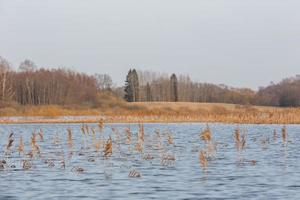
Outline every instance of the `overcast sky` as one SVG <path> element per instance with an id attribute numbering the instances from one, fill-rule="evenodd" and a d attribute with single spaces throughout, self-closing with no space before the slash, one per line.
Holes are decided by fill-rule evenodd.
<path id="1" fill-rule="evenodd" d="M 202 82 L 221 83 L 233 86 L 257 88 L 289 76 L 300 74 L 300 0 L 164 0 L 17 0 L 0 0 L 0 55 L 10 61 L 14 67 L 18 67 L 19 63 L 26 58 L 33 60 L 40 67 L 67 67 L 91 74 L 96 73 L 109 73 L 118 84 L 123 84 L 128 69 L 132 67 L 142 70 L 150 70 L 171 73 L 189 74 L 193 80 Z"/>

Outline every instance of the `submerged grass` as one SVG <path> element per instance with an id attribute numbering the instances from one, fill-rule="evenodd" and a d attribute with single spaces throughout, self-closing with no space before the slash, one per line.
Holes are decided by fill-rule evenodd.
<path id="1" fill-rule="evenodd" d="M 52 168 L 57 167 L 62 170 L 70 168 L 72 172 L 83 173 L 88 171 L 80 166 L 74 165 L 70 165 L 70 161 L 73 156 L 77 156 L 91 163 L 97 162 L 97 159 L 101 159 L 109 164 L 113 164 L 115 160 L 128 162 L 131 158 L 139 162 L 149 162 L 149 165 L 154 164 L 160 164 L 162 168 L 174 167 L 177 161 L 181 159 L 180 155 L 176 155 L 174 149 L 178 148 L 174 143 L 172 132 L 169 130 L 163 131 L 155 130 L 153 134 L 148 135 L 145 131 L 144 124 L 139 124 L 139 128 L 134 134 L 128 126 L 123 132 L 116 128 L 111 128 L 112 132 L 106 132 L 105 124 L 102 120 L 99 126 L 99 132 L 95 127 L 85 124 L 81 124 L 79 132 L 82 141 L 80 148 L 74 146 L 73 140 L 73 134 L 71 128 L 66 129 L 67 136 L 61 139 L 57 132 L 54 136 L 54 140 L 52 144 L 54 148 L 50 148 L 53 155 L 49 156 L 50 153 L 43 149 L 43 143 L 47 143 L 50 138 L 44 138 L 44 132 L 41 128 L 37 134 L 34 129 L 28 143 L 24 143 L 23 137 L 19 136 L 19 144 L 14 145 L 14 140 L 16 136 L 12 133 L 8 134 L 8 140 L 6 147 L 6 151 L 4 156 L 9 161 L 16 157 L 13 153 L 18 153 L 22 170 L 35 170 L 35 164 L 37 160 L 41 160 L 47 167 Z M 199 145 L 195 151 L 198 156 L 200 167 L 205 171 L 213 164 L 217 157 L 217 149 L 218 143 L 213 136 L 212 129 L 207 125 L 205 129 L 200 132 L 200 140 L 196 139 L 195 143 Z M 246 149 L 246 131 L 242 131 L 237 127 L 233 134 L 232 146 L 235 146 L 240 156 Z M 256 166 L 258 162 L 253 159 L 246 159 L 243 157 L 239 157 L 238 166 L 246 164 Z M 282 139 L 285 144 L 290 143 L 287 139 L 287 128 L 283 125 L 282 132 Z M 128 175 L 130 177 L 141 177 L 141 173 L 136 169 L 131 169 Z M 0 170 L 4 170 L 16 165 L 7 165 L 5 159 L 0 162 Z M 262 137 L 262 146 L 270 142 L 268 137 Z M 273 137 L 278 136 L 274 130 Z M 29 148 L 25 149 L 25 144 L 28 144 Z M 65 153 L 69 153 L 69 157 L 65 157 Z M 66 150 L 61 146 L 66 145 Z M 130 146 L 135 146 L 134 151 Z M 99 139 L 97 135 L 99 133 L 101 138 Z M 46 145 L 49 152 L 49 144 Z M 197 160 L 197 155 L 193 155 Z M 138 166 L 127 166 L 129 167 L 137 167 Z M 77 151 L 74 149 L 81 149 Z"/>

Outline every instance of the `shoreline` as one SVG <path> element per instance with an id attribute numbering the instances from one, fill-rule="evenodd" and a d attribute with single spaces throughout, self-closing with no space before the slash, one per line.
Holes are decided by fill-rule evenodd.
<path id="1" fill-rule="evenodd" d="M 258 119 L 254 120 L 232 119 L 228 119 L 224 118 L 223 120 L 208 118 L 206 120 L 202 117 L 196 118 L 190 117 L 192 118 L 187 119 L 187 117 L 153 116 L 145 116 L 141 117 L 131 116 L 120 116 L 116 117 L 110 116 L 75 116 L 81 119 L 73 119 L 69 116 L 49 117 L 42 116 L 30 117 L 22 117 L 18 116 L 17 119 L 12 119 L 15 117 L 1 117 L 7 119 L 0 119 L 0 124 L 4 125 L 17 124 L 77 124 L 98 123 L 101 121 L 107 124 L 137 124 L 141 123 L 150 124 L 164 124 L 162 123 L 169 124 L 174 123 L 178 124 L 189 123 L 209 123 L 232 124 L 253 124 L 260 125 L 258 124 L 281 125 L 299 125 L 300 121 L 293 121 L 288 122 L 284 120 L 283 121 L 269 120 L 264 120 Z"/>

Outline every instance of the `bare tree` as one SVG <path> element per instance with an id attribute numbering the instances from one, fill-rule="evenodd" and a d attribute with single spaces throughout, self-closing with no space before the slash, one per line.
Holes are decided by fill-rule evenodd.
<path id="1" fill-rule="evenodd" d="M 0 57 L 0 79 L 1 95 L 0 97 L 2 101 L 8 101 L 12 99 L 14 93 L 13 92 L 11 78 L 12 73 L 10 65 L 7 60 L 3 59 L 5 58 Z"/>
<path id="2" fill-rule="evenodd" d="M 94 76 L 97 82 L 97 87 L 100 91 L 105 90 L 111 90 L 113 83 L 112 79 L 111 78 L 108 74 L 95 74 Z"/>

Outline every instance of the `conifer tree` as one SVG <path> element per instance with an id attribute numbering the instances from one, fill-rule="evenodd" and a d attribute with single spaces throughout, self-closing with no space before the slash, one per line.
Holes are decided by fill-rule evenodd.
<path id="1" fill-rule="evenodd" d="M 177 102 L 178 100 L 178 83 L 177 78 L 175 74 L 172 74 L 172 75 L 170 79 L 170 87 L 171 85 L 170 92 L 170 100 L 173 102 Z"/>

